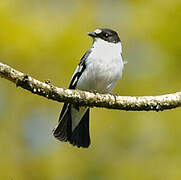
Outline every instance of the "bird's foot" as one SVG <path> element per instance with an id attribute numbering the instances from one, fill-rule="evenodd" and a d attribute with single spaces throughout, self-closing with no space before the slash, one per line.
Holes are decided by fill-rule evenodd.
<path id="1" fill-rule="evenodd" d="M 119 94 L 108 93 L 113 96 L 116 102 L 116 99 L 118 95 Z"/>
<path id="2" fill-rule="evenodd" d="M 90 90 L 90 92 L 95 94 L 95 95 L 99 92 L 96 90 Z"/>

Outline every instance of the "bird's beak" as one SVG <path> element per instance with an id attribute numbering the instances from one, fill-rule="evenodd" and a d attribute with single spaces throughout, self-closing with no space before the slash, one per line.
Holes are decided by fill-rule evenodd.
<path id="1" fill-rule="evenodd" d="M 95 32 L 88 32 L 88 35 L 94 38 L 98 36 L 97 35 Z"/>

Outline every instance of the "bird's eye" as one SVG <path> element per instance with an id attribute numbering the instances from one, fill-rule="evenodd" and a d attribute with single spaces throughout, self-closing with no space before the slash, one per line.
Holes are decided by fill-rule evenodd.
<path id="1" fill-rule="evenodd" d="M 105 36 L 108 37 L 110 35 L 106 33 Z"/>

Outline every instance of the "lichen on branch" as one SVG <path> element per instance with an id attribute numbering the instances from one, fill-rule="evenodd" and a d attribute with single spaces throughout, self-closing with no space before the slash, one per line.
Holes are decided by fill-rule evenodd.
<path id="1" fill-rule="evenodd" d="M 80 106 L 99 107 L 113 109 L 117 109 L 129 111 L 161 111 L 175 108 L 181 106 L 181 92 L 176 93 L 157 96 L 142 96 L 138 97 L 128 96 L 120 96 L 109 94 L 102 94 L 84 91 L 60 88 L 53 85 L 48 82 L 42 82 L 26 74 L 16 70 L 9 66 L 0 62 L 0 77 L 4 78 L 16 84 L 17 87 L 20 87 L 33 93 L 47 98 L 56 101 L 61 102 L 65 102 L 80 105 Z"/>

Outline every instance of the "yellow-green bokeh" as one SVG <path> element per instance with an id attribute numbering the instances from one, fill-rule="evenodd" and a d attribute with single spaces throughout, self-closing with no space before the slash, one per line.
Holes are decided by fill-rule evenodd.
<path id="1" fill-rule="evenodd" d="M 59 0 L 0 0 L 0 61 L 6 63 L 23 72 L 27 73 L 40 80 L 50 79 L 51 83 L 61 87 L 68 87 L 71 76 L 82 55 L 93 43 L 86 33 L 100 27 L 106 27 L 114 29 L 119 33 L 123 46 L 123 57 L 129 63 L 125 65 L 123 76 L 113 92 L 122 95 L 155 95 L 180 91 L 181 63 L 181 4 L 180 0 L 153 0 L 149 1 L 137 0 L 118 0 L 110 1 L 106 0 L 94 1 L 73 0 L 67 1 Z M 66 143 L 58 142 L 52 135 L 52 129 L 56 125 L 62 105 L 31 94 L 15 86 L 4 79 L 0 79 L 0 179 L 27 180 L 120 180 L 181 180 L 181 109 L 159 112 L 126 112 L 114 110 L 98 109 L 91 109 L 91 145 L 89 149 L 78 149 Z"/>

